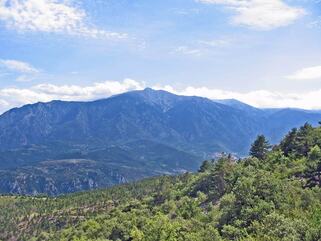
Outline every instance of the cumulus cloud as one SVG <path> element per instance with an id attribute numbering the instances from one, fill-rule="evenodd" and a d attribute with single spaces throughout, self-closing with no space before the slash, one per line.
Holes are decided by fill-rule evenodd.
<path id="1" fill-rule="evenodd" d="M 232 23 L 236 25 L 240 25 L 261 30 L 268 30 L 288 25 L 292 23 L 307 13 L 303 8 L 290 6 L 281 0 L 195 0 L 198 2 L 209 4 L 217 4 L 225 6 L 231 10 L 235 13 L 231 20 Z"/>
<path id="2" fill-rule="evenodd" d="M 31 103 L 40 102 L 47 102 L 53 100 L 80 101 L 87 101 L 109 97 L 109 96 L 122 93 L 133 90 L 143 90 L 146 86 L 144 82 L 137 81 L 130 79 L 126 79 L 122 81 L 112 81 L 98 82 L 88 86 L 67 85 L 42 84 L 33 86 L 29 88 L 6 88 L 0 89 L 0 112 L 3 112 L 11 108 L 20 106 Z M 177 89 L 169 85 L 156 85 L 151 88 L 165 90 L 179 95 L 194 96 L 199 96 L 211 99 L 229 99 L 233 98 L 254 106 L 264 108 L 272 108 L 291 107 L 309 109 L 321 109 L 321 89 L 303 93 L 285 93 L 263 90 L 251 91 L 243 93 L 205 87 L 197 87 L 191 86 L 181 89 Z"/>
<path id="3" fill-rule="evenodd" d="M 196 87 L 190 86 L 185 88 L 181 90 L 177 90 L 171 86 L 155 86 L 156 89 L 162 89 L 176 94 L 190 96 L 200 96 L 205 97 L 211 99 L 236 99 L 256 107 L 263 108 L 288 108 L 286 107 L 309 109 L 321 109 L 321 89 L 312 91 L 297 93 L 286 93 L 273 91 L 261 90 L 251 91 L 242 93 L 240 92 L 227 91 L 219 89 L 213 89 L 205 87 Z"/>
<path id="4" fill-rule="evenodd" d="M 14 60 L 6 60 L 0 59 L 0 65 L 1 65 L 8 70 L 11 71 L 27 74 L 35 74 L 41 72 L 30 64 L 25 62 Z"/>
<path id="5" fill-rule="evenodd" d="M 320 66 L 316 66 L 304 68 L 298 71 L 291 75 L 287 76 L 288 79 L 299 80 L 309 80 L 320 79 L 321 81 L 321 64 Z"/>
<path id="6" fill-rule="evenodd" d="M 108 81 L 95 83 L 90 86 L 65 85 L 58 86 L 51 84 L 42 84 L 31 87 L 34 92 L 45 94 L 50 98 L 52 98 L 67 100 L 89 100 L 107 97 L 112 95 L 121 93 L 132 90 L 138 90 L 144 88 L 144 84 L 131 79 L 126 79 L 122 82 L 112 81 Z"/>
<path id="7" fill-rule="evenodd" d="M 23 32 L 27 31 L 44 32 L 64 33 L 89 37 L 100 38 L 127 38 L 126 34 L 111 32 L 92 27 L 87 22 L 87 15 L 85 10 L 70 4 L 70 1 L 62 0 L 0 0 L 0 18 L 8 29 L 12 29 Z"/>
<path id="8" fill-rule="evenodd" d="M 94 83 L 90 86 L 68 85 L 41 84 L 33 86 L 29 88 L 6 88 L 0 89 L 0 113 L 14 107 L 19 107 L 23 105 L 28 104 L 39 102 L 47 102 L 53 100 L 80 101 L 86 101 L 109 97 L 109 96 L 125 92 L 132 90 L 139 90 L 144 88 L 144 83 L 140 82 L 130 79 L 126 79 L 120 82 L 116 81 L 109 81 Z"/>

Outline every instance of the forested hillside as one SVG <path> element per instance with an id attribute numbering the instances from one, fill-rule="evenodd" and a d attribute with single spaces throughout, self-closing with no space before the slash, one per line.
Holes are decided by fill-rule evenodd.
<path id="1" fill-rule="evenodd" d="M 42 193 L 54 196 L 56 195 L 105 187 L 140 180 L 147 177 L 196 171 L 204 159 L 210 159 L 224 152 L 232 153 L 237 156 L 246 156 L 251 143 L 258 134 L 264 134 L 272 143 L 276 143 L 293 127 L 302 125 L 307 121 L 315 126 L 321 118 L 321 113 L 295 109 L 279 109 L 269 110 L 259 109 L 234 100 L 215 101 L 195 96 L 180 96 L 164 91 L 159 91 L 147 88 L 141 91 L 134 91 L 91 102 L 77 102 L 55 101 L 35 104 L 13 109 L 0 116 L 0 193 L 36 195 Z"/>
<path id="2" fill-rule="evenodd" d="M 263 136 L 259 136 L 252 146 L 249 157 L 238 161 L 229 156 L 224 156 L 216 162 L 206 160 L 196 174 L 187 173 L 177 176 L 164 176 L 102 190 L 81 193 L 54 198 L 40 197 L 4 196 L 0 198 L 0 239 L 5 240 L 159 240 L 265 240 L 307 240 L 312 241 L 321 239 L 321 127 L 314 128 L 307 124 L 299 129 L 293 129 L 278 145 L 271 147 Z"/>

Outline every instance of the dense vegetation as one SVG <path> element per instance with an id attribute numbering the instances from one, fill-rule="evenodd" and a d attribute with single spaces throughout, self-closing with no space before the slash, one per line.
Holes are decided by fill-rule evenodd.
<path id="1" fill-rule="evenodd" d="M 307 124 L 300 128 L 292 130 L 279 145 L 271 147 L 263 137 L 259 136 L 252 146 L 251 151 L 252 156 L 241 160 L 235 160 L 230 156 L 225 156 L 217 161 L 205 161 L 197 174 L 186 173 L 180 176 L 165 176 L 103 190 L 81 193 L 54 198 L 39 197 L 6 196 L 0 197 L 0 239 L 7 240 L 142 240 L 189 240 L 193 241 L 202 240 L 307 240 L 312 241 L 321 239 L 321 127 L 314 128 Z"/>

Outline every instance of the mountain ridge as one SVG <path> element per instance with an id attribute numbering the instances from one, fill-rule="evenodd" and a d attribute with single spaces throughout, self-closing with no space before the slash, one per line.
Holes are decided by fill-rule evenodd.
<path id="1" fill-rule="evenodd" d="M 266 111 L 252 107 L 235 100 L 224 101 L 220 103 L 206 98 L 193 96 L 180 96 L 164 91 L 158 91 L 149 88 L 141 91 L 133 91 L 90 102 L 56 101 L 26 105 L 20 108 L 15 108 L 5 113 L 0 116 L 0 168 L 5 174 L 6 180 L 10 176 L 11 183 L 0 183 L 0 192 L 12 192 L 9 186 L 16 182 L 21 183 L 23 178 L 28 179 L 42 162 L 40 170 L 47 161 L 52 161 L 74 159 L 84 159 L 96 161 L 90 168 L 97 177 L 109 174 L 110 169 L 124 180 L 131 181 L 154 175 L 195 171 L 204 159 L 211 159 L 222 152 L 233 153 L 237 156 L 246 156 L 251 144 L 258 134 L 265 134 L 271 143 L 275 143 L 294 126 L 301 126 L 307 121 L 316 126 L 321 119 L 321 113 L 313 113 L 302 110 L 284 109 L 273 111 Z M 63 178 L 67 181 L 71 176 L 82 177 L 74 167 L 73 173 L 67 173 Z M 33 192 L 42 193 L 59 194 L 59 191 L 52 193 L 47 190 L 34 188 Z M 93 182 L 100 183 L 99 187 L 110 185 L 109 179 L 104 183 L 99 182 L 98 178 Z M 128 167 L 133 170 L 133 175 L 128 176 Z M 82 190 L 76 184 L 71 190 Z M 45 172 L 39 172 L 42 177 L 46 176 Z M 47 175 L 54 176 L 54 170 Z M 100 170 L 106 170 L 103 175 Z M 56 183 L 62 182 L 57 179 Z"/>

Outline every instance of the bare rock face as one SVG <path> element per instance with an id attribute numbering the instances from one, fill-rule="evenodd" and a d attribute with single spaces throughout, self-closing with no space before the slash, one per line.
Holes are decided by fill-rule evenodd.
<path id="1" fill-rule="evenodd" d="M 109 169 L 91 160 L 61 160 L 57 161 L 43 162 L 34 167 L 27 167 L 20 169 L 15 169 L 15 172 L 0 172 L 1 179 L 0 180 L 0 190 L 5 193 L 11 193 L 23 195 L 37 195 L 41 194 L 52 195 L 52 196 L 64 193 L 70 193 L 78 191 L 95 189 L 99 187 L 106 187 L 127 182 L 126 178 L 116 170 Z M 134 177 L 130 177 L 134 181 Z"/>

